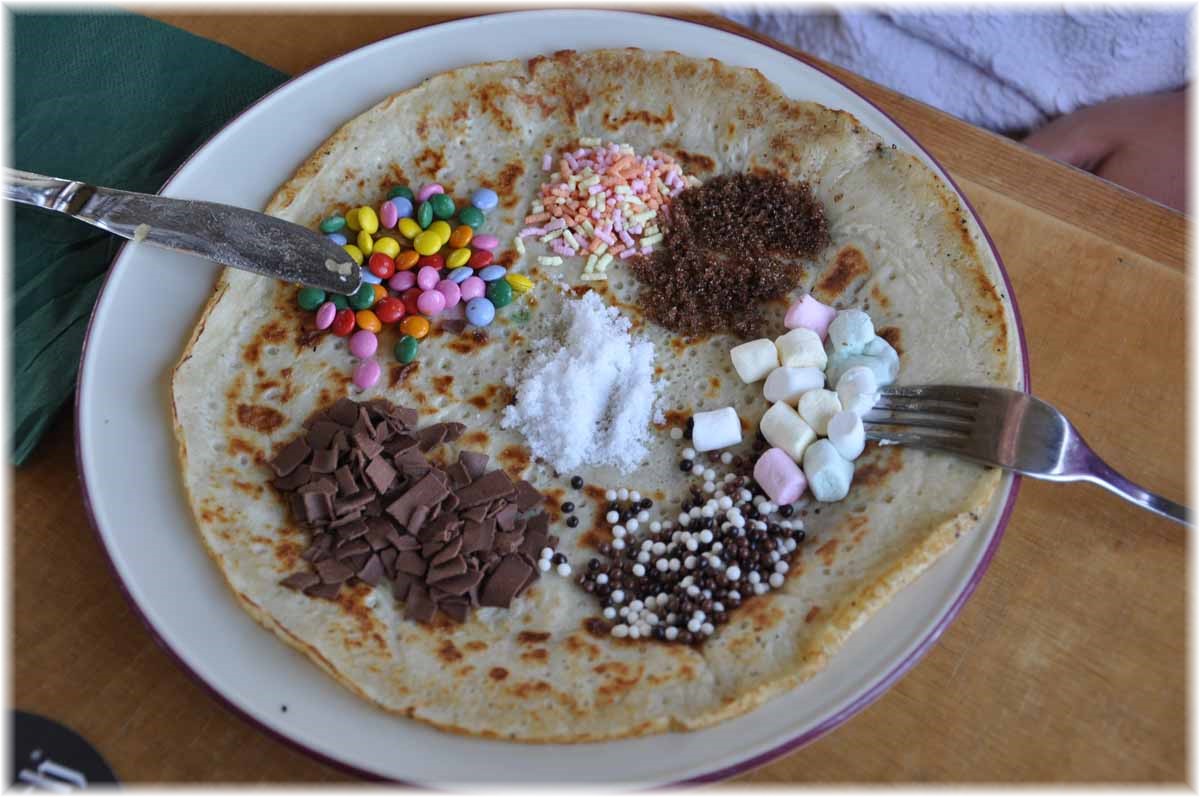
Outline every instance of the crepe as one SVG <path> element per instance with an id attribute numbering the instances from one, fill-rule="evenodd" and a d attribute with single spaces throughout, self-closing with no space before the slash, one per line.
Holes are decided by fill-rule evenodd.
<path id="1" fill-rule="evenodd" d="M 296 435 L 308 414 L 341 396 L 384 397 L 421 410 L 422 422 L 461 421 L 469 428 L 458 444 L 488 452 L 515 477 L 525 476 L 557 502 L 569 499 L 581 505 L 579 528 L 553 525 L 577 571 L 594 555 L 596 502 L 568 486 L 569 477 L 532 462 L 519 434 L 499 429 L 499 416 L 512 394 L 503 379 L 524 346 L 544 332 L 582 266 L 576 261 L 546 270 L 533 265 L 538 246 L 519 259 L 509 244 L 543 179 L 542 153 L 575 146 L 581 135 L 673 152 L 698 177 L 764 169 L 809 184 L 826 209 L 832 242 L 805 274 L 802 289 L 838 307 L 863 307 L 901 356 L 899 383 L 952 382 L 1014 386 L 1019 382 L 1015 326 L 998 267 L 957 195 L 915 158 L 886 145 L 848 113 L 788 99 L 757 71 L 674 54 L 612 49 L 479 65 L 444 73 L 378 104 L 334 133 L 274 196 L 267 212 L 311 227 L 331 211 L 380 202 L 391 185 L 437 181 L 459 199 L 478 186 L 493 187 L 502 200 L 485 225 L 504 242 L 498 259 L 535 278 L 536 288 L 481 334 L 437 332 L 422 344 L 418 368 L 405 369 L 389 357 L 395 332 L 384 332 L 379 350 L 385 377 L 364 394 L 352 387 L 345 339 L 308 333 L 292 287 L 234 270 L 224 272 L 173 375 L 171 399 L 183 479 L 203 542 L 246 611 L 350 689 L 381 707 L 452 731 L 520 741 L 577 742 L 700 728 L 751 709 L 816 673 L 852 631 L 963 535 L 973 533 L 1000 480 L 999 473 L 934 453 L 871 446 L 858 463 L 848 499 L 805 513 L 807 533 L 784 588 L 748 601 L 701 647 L 619 640 L 588 630 L 600 607 L 571 580 L 546 574 L 508 610 L 478 609 L 465 624 L 408 622 L 386 586 L 344 588 L 338 602 L 318 600 L 280 586 L 278 580 L 306 564 L 298 558 L 308 539 L 270 486 L 266 459 Z M 767 406 L 759 385 L 742 385 L 729 363 L 730 336 L 686 341 L 644 320 L 635 306 L 638 285 L 617 262 L 607 284 L 592 284 L 634 320 L 634 330 L 655 342 L 669 420 L 678 426 L 692 412 L 733 405 L 752 429 Z M 589 486 L 628 487 L 677 501 L 685 485 L 676 465 L 682 445 L 664 429 L 655 435 L 647 463 L 632 474 L 582 469 Z M 771 336 L 782 334 L 782 304 L 772 317 Z"/>

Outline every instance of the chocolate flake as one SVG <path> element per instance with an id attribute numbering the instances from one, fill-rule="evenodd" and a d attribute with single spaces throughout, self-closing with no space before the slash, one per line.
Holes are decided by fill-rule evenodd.
<path id="1" fill-rule="evenodd" d="M 272 467 L 278 477 L 284 477 L 296 470 L 311 453 L 311 449 L 302 438 L 297 438 L 283 448 L 280 452 L 271 462 Z"/>

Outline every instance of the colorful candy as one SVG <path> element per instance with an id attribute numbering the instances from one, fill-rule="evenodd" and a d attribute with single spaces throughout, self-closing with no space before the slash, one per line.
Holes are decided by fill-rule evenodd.
<path id="1" fill-rule="evenodd" d="M 474 274 L 474 270 L 468 267 L 464 266 L 452 270 L 449 275 L 450 280 L 460 285 Z"/>
<path id="2" fill-rule="evenodd" d="M 505 276 L 506 272 L 505 267 L 498 265 L 489 265 L 478 270 L 478 276 L 485 282 L 493 282 L 499 280 Z"/>
<path id="3" fill-rule="evenodd" d="M 470 226 L 463 224 L 454 229 L 448 242 L 450 246 L 456 249 L 461 249 L 467 246 L 471 241 L 473 237 L 473 231 Z"/>
<path id="4" fill-rule="evenodd" d="M 436 285 L 440 278 L 438 269 L 431 266 L 424 266 L 417 272 L 416 283 L 422 290 L 432 290 Z"/>
<path id="5" fill-rule="evenodd" d="M 477 249 L 471 255 L 468 261 L 468 265 L 477 270 L 485 267 L 491 264 L 494 257 L 492 252 L 487 250 Z"/>
<path id="6" fill-rule="evenodd" d="M 431 267 L 435 269 L 440 270 L 445 267 L 444 259 L 440 253 L 426 256 L 421 256 L 417 262 L 418 268 Z"/>
<path id="7" fill-rule="evenodd" d="M 374 301 L 378 301 L 388 295 L 386 289 L 380 284 L 377 283 L 372 285 L 374 293 Z"/>
<path id="8" fill-rule="evenodd" d="M 355 315 L 357 326 L 361 329 L 373 333 L 381 332 L 382 326 L 381 320 L 373 310 L 360 310 Z"/>
<path id="9" fill-rule="evenodd" d="M 406 238 L 411 240 L 421 234 L 422 228 L 414 219 L 405 217 L 399 220 L 397 228 L 400 233 Z"/>
<path id="10" fill-rule="evenodd" d="M 349 309 L 338 310 L 331 325 L 330 329 L 333 334 L 342 337 L 348 336 L 353 331 L 355 324 L 355 316 L 353 311 Z"/>
<path id="11" fill-rule="evenodd" d="M 495 314 L 495 306 L 486 298 L 474 298 L 467 303 L 466 310 L 466 319 L 472 325 L 481 327 L 489 325 L 494 320 Z"/>
<path id="12" fill-rule="evenodd" d="M 421 255 L 432 255 L 438 252 L 441 247 L 441 240 L 437 233 L 426 230 L 416 236 L 413 242 L 414 249 Z"/>
<path id="13" fill-rule="evenodd" d="M 382 282 L 381 278 L 375 275 L 368 270 L 359 272 L 363 282 L 374 285 L 380 284 Z"/>
<path id="14" fill-rule="evenodd" d="M 441 246 L 445 246 L 448 242 L 452 234 L 452 229 L 448 223 L 442 220 L 438 220 L 430 224 L 428 230 L 437 234 L 439 238 Z"/>
<path id="15" fill-rule="evenodd" d="M 399 213 L 396 205 L 389 201 L 382 204 L 379 211 L 379 221 L 383 228 L 388 229 L 394 228 L 399 218 Z"/>
<path id="16" fill-rule="evenodd" d="M 373 253 L 374 245 L 373 237 L 365 230 L 361 230 L 356 239 L 356 244 L 358 248 L 364 256 L 368 256 Z"/>
<path id="17" fill-rule="evenodd" d="M 361 229 L 358 219 L 358 208 L 354 208 L 345 214 L 346 226 L 349 230 L 356 232 Z"/>
<path id="18" fill-rule="evenodd" d="M 370 272 L 380 279 L 388 279 L 395 274 L 395 263 L 393 258 L 380 252 L 376 252 L 371 255 L 368 265 Z"/>
<path id="19" fill-rule="evenodd" d="M 324 330 L 329 328 L 332 324 L 337 311 L 336 305 L 331 301 L 325 301 L 317 309 L 315 319 L 315 325 L 318 330 Z"/>
<path id="20" fill-rule="evenodd" d="M 326 293 L 322 289 L 311 287 L 303 287 L 298 291 L 297 298 L 297 303 L 300 308 L 307 311 L 311 311 L 317 309 L 322 303 L 326 301 Z"/>
<path id="21" fill-rule="evenodd" d="M 472 229 L 476 229 L 484 223 L 484 215 L 480 210 L 472 206 L 468 206 L 460 210 L 458 214 L 459 221 L 463 224 L 470 226 Z"/>
<path id="22" fill-rule="evenodd" d="M 340 246 L 344 246 L 348 243 L 348 239 L 341 233 L 331 233 L 326 235 L 327 239 Z"/>
<path id="23" fill-rule="evenodd" d="M 516 294 L 523 294 L 534 287 L 531 279 L 524 275 L 511 273 L 505 275 L 505 279 Z"/>
<path id="24" fill-rule="evenodd" d="M 388 287 L 397 292 L 402 292 L 411 288 L 416 284 L 416 275 L 409 269 L 404 271 L 398 271 L 388 282 Z"/>
<path id="25" fill-rule="evenodd" d="M 486 291 L 486 297 L 493 304 L 495 308 L 501 308 L 506 306 L 512 302 L 513 296 L 513 292 L 511 286 L 503 278 L 495 281 L 488 283 Z"/>
<path id="26" fill-rule="evenodd" d="M 418 340 L 425 338 L 429 333 L 430 327 L 428 320 L 418 315 L 409 315 L 401 321 L 400 328 L 403 333 L 412 337 Z"/>
<path id="27" fill-rule="evenodd" d="M 435 289 L 423 291 L 417 300 L 417 306 L 420 312 L 427 316 L 433 316 L 438 314 L 446 307 L 446 298 L 443 293 Z"/>
<path id="28" fill-rule="evenodd" d="M 470 276 L 460 283 L 461 298 L 468 302 L 472 300 L 483 296 L 486 290 L 486 285 L 483 280 L 476 276 Z"/>
<path id="29" fill-rule="evenodd" d="M 367 309 L 374 303 L 375 299 L 374 287 L 369 284 L 363 284 L 356 293 L 349 297 L 349 304 L 352 309 L 357 310 Z"/>
<path id="30" fill-rule="evenodd" d="M 418 352 L 419 344 L 415 337 L 406 334 L 401 337 L 394 346 L 394 355 L 399 362 L 406 364 L 414 360 Z"/>
<path id="31" fill-rule="evenodd" d="M 373 359 L 364 359 L 354 369 L 352 376 L 355 385 L 362 390 L 368 389 L 376 384 L 379 380 L 382 372 L 379 363 Z"/>
<path id="32" fill-rule="evenodd" d="M 456 210 L 454 200 L 444 193 L 432 195 L 429 200 L 434 216 L 439 219 L 447 219 L 453 216 Z"/>
<path id="33" fill-rule="evenodd" d="M 414 195 L 411 189 L 407 186 L 396 186 L 389 190 L 389 199 L 402 198 L 407 199 L 410 203 L 414 200 Z"/>
<path id="34" fill-rule="evenodd" d="M 431 183 L 425 185 L 420 188 L 415 198 L 419 202 L 423 202 L 436 195 L 444 194 L 444 189 L 439 183 Z"/>
<path id="35" fill-rule="evenodd" d="M 348 342 L 348 348 L 353 356 L 364 359 L 374 354 L 378 346 L 378 338 L 374 332 L 364 329 L 363 328 L 351 335 Z"/>
<path id="36" fill-rule="evenodd" d="M 444 299 L 444 308 L 448 309 L 456 306 L 461 301 L 461 290 L 458 284 L 449 279 L 443 279 L 437 283 L 435 289 L 443 295 Z"/>
<path id="37" fill-rule="evenodd" d="M 499 199 L 495 191 L 487 188 L 481 188 L 472 193 L 471 200 L 471 204 L 481 211 L 487 212 L 497 207 Z"/>
<path id="38" fill-rule="evenodd" d="M 375 316 L 381 324 L 391 324 L 396 322 L 403 318 L 406 313 L 406 309 L 403 302 L 398 298 L 389 296 L 382 299 L 372 308 Z"/>
<path id="39" fill-rule="evenodd" d="M 446 265 L 453 270 L 466 265 L 471 255 L 471 250 L 466 248 L 458 248 L 451 252 L 446 261 Z"/>
<path id="40" fill-rule="evenodd" d="M 338 214 L 327 218 L 322 221 L 319 226 L 320 230 L 325 233 L 335 233 L 346 227 L 346 219 Z"/>
<path id="41" fill-rule="evenodd" d="M 363 252 L 354 244 L 347 244 L 342 247 L 357 265 L 361 266 L 363 262 L 364 258 Z"/>
<path id="42" fill-rule="evenodd" d="M 411 269 L 419 263 L 420 255 L 414 250 L 407 250 L 395 256 L 396 268 L 398 271 Z"/>
<path id="43" fill-rule="evenodd" d="M 349 306 L 348 301 L 348 297 L 340 294 L 332 294 L 329 298 L 337 310 L 348 309 Z"/>
<path id="44" fill-rule="evenodd" d="M 397 214 L 398 219 L 409 217 L 412 215 L 414 206 L 411 198 L 402 196 L 398 196 L 393 198 L 389 199 L 389 203 L 393 206 Z"/>
<path id="45" fill-rule="evenodd" d="M 422 201 L 417 208 L 415 217 L 418 224 L 422 229 L 427 229 L 433 220 L 433 209 L 430 201 Z"/>
<path id="46" fill-rule="evenodd" d="M 474 235 L 473 242 L 473 246 L 478 249 L 483 249 L 493 251 L 499 246 L 499 239 L 495 235 L 487 234 Z M 469 230 L 471 228 L 465 227 Z"/>
<path id="47" fill-rule="evenodd" d="M 368 206 L 363 206 L 358 209 L 357 219 L 360 230 L 373 236 L 379 229 L 379 219 L 375 211 Z"/>
<path id="48" fill-rule="evenodd" d="M 380 237 L 374 243 L 374 248 L 373 253 L 382 253 L 393 259 L 400 253 L 400 245 L 394 238 L 388 237 Z"/>

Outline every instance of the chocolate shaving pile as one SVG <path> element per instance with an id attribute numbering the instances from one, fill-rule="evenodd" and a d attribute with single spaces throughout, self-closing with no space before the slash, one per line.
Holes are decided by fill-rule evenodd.
<path id="1" fill-rule="evenodd" d="M 803 272 L 798 261 L 812 258 L 830 241 L 823 206 L 813 197 L 807 184 L 792 184 L 778 176 L 738 175 L 715 177 L 699 187 L 686 189 L 673 199 L 667 213 L 660 213 L 659 226 L 666 226 L 664 242 L 652 254 L 629 259 L 630 270 L 643 286 L 638 300 L 653 321 L 682 334 L 691 335 L 729 331 L 743 338 L 757 337 L 763 322 L 760 302 L 781 297 L 796 287 Z"/>
<path id="2" fill-rule="evenodd" d="M 487 470 L 488 455 L 461 450 L 457 462 L 444 470 L 428 460 L 424 454 L 440 444 L 456 440 L 466 428 L 460 423 L 439 423 L 417 429 L 418 413 L 378 398 L 362 403 L 344 398 L 307 420 L 304 434 L 284 446 L 270 463 L 277 476 L 271 483 L 284 494 L 295 517 L 313 533 L 310 545 L 301 557 L 311 563 L 311 569 L 291 574 L 280 583 L 314 597 L 334 599 L 343 584 L 390 582 L 397 600 L 404 601 L 406 618 L 429 623 L 439 611 L 462 623 L 473 606 L 507 607 L 539 577 L 536 561 L 543 548 L 558 546 L 545 512 L 530 513 L 542 504 L 543 496 L 526 480 L 514 484 L 503 470 Z"/>

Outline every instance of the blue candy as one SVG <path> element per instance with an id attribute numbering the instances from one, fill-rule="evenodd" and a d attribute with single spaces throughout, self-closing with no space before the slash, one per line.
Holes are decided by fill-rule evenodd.
<path id="1" fill-rule="evenodd" d="M 507 269 L 503 266 L 494 264 L 485 267 L 478 272 L 478 276 L 485 282 L 493 282 L 504 277 Z"/>
<path id="2" fill-rule="evenodd" d="M 360 269 L 360 274 L 364 283 L 375 284 L 381 284 L 382 280 L 371 272 L 366 268 Z"/>
<path id="3" fill-rule="evenodd" d="M 397 196 L 389 200 L 397 210 L 398 216 L 400 218 L 412 217 L 414 208 L 411 200 L 402 196 Z"/>
<path id="4" fill-rule="evenodd" d="M 486 298 L 481 297 L 470 300 L 466 307 L 465 313 L 467 321 L 474 326 L 483 327 L 488 325 L 494 320 L 495 314 L 495 308 L 492 302 Z"/>
<path id="5" fill-rule="evenodd" d="M 485 188 L 480 188 L 473 193 L 471 197 L 471 204 L 478 209 L 485 212 L 494 209 L 498 204 L 498 197 L 495 191 Z"/>
<path id="6" fill-rule="evenodd" d="M 327 238 L 339 246 L 345 246 L 348 242 L 346 237 L 340 233 L 331 233 L 326 235 Z"/>
<path id="7" fill-rule="evenodd" d="M 460 284 L 473 275 L 474 271 L 471 267 L 463 266 L 452 270 L 447 277 L 456 284 Z"/>

